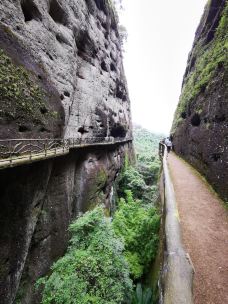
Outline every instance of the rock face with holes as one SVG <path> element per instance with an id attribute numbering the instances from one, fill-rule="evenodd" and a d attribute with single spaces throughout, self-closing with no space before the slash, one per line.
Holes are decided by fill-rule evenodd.
<path id="1" fill-rule="evenodd" d="M 228 201 L 228 89 L 227 85 L 228 81 L 228 59 L 227 55 L 228 27 L 228 3 L 224 0 L 211 0 L 207 4 L 199 26 L 197 30 L 192 50 L 189 55 L 187 67 L 184 77 L 182 91 L 179 103 L 176 111 L 172 129 L 174 147 L 176 152 L 181 155 L 201 172 L 213 186 L 223 199 Z"/>
<path id="2" fill-rule="evenodd" d="M 96 137 L 101 142 L 105 137 L 126 138 L 131 137 L 131 123 L 129 98 L 122 64 L 121 45 L 116 18 L 109 0 L 0 0 L 0 99 L 1 103 L 0 116 L 0 138 L 82 138 Z M 63 255 L 67 247 L 69 224 L 73 218 L 98 204 L 103 204 L 109 213 L 112 209 L 113 184 L 123 164 L 126 155 L 130 159 L 133 154 L 131 144 L 116 143 L 105 146 L 70 150 L 68 155 L 27 165 L 0 170 L 0 210 L 0 299 L 1 304 L 19 303 L 24 304 L 35 304 L 41 302 L 40 293 L 33 288 L 38 278 L 48 273 L 53 262 Z"/>
<path id="3" fill-rule="evenodd" d="M 47 274 L 53 262 L 63 255 L 67 247 L 68 237 L 68 227 L 73 218 L 99 204 L 105 205 L 107 212 L 112 212 L 113 190 L 113 184 L 124 162 L 125 154 L 130 160 L 132 153 L 131 144 L 111 146 L 81 149 L 76 151 L 72 150 L 69 155 L 52 160 L 48 160 L 26 166 L 15 167 L 8 170 L 0 170 L 0 204 L 1 208 L 0 217 L 0 246 L 1 250 L 0 261 L 0 294 L 1 304 L 17 303 L 24 304 L 40 303 L 41 299 L 39 291 L 35 290 L 34 285 L 38 278 Z"/>
<path id="4" fill-rule="evenodd" d="M 1 89 L 4 106 L 0 114 L 0 123 L 5 126 L 5 131 L 0 133 L 0 137 L 59 137 L 104 137 L 108 136 L 119 137 L 131 136 L 131 125 L 129 100 L 122 62 L 120 38 L 116 21 L 116 17 L 108 1 L 104 0 L 75 0 L 71 1 L 47 0 L 2 0 L 0 4 L 0 77 L 8 76 L 4 78 L 4 85 Z M 10 89 L 11 94 L 4 91 L 4 87 Z"/>

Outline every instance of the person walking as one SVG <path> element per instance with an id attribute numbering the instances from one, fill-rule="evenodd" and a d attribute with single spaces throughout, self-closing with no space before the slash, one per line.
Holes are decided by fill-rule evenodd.
<path id="1" fill-rule="evenodd" d="M 165 144 L 167 147 L 167 152 L 169 153 L 171 151 L 172 147 L 172 143 L 169 137 L 168 136 L 165 140 Z"/>

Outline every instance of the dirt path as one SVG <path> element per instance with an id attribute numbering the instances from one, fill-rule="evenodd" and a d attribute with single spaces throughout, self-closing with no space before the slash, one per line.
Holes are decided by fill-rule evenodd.
<path id="1" fill-rule="evenodd" d="M 195 268 L 194 289 L 194 304 L 228 304 L 228 229 L 227 212 L 215 194 L 210 191 L 207 185 L 192 168 L 173 154 L 169 154 L 168 161 L 176 196 L 181 223 L 183 241 L 185 249 L 189 253 Z"/>

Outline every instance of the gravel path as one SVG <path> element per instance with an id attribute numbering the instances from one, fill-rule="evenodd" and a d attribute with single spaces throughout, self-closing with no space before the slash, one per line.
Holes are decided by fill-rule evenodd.
<path id="1" fill-rule="evenodd" d="M 180 216 L 183 242 L 186 250 L 190 255 L 195 269 L 194 288 L 194 304 L 228 304 L 228 223 L 227 212 L 218 197 L 212 192 L 207 184 L 193 168 L 188 165 L 173 153 L 168 156 L 168 162 L 174 186 Z"/>

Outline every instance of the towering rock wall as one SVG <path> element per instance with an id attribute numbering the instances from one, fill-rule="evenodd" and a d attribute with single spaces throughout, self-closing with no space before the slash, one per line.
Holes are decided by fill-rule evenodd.
<path id="1" fill-rule="evenodd" d="M 208 180 L 225 201 L 228 201 L 228 3 L 224 0 L 210 0 L 207 4 L 199 26 L 196 32 L 195 38 L 192 50 L 189 55 L 187 66 L 183 81 L 182 91 L 172 127 L 172 131 L 174 138 L 174 147 L 176 152 L 182 156 L 200 171 Z"/>
<path id="2" fill-rule="evenodd" d="M 1 103 L 0 116 L 0 138 L 69 138 L 104 137 L 108 136 L 126 138 L 131 136 L 131 128 L 130 107 L 126 83 L 122 63 L 120 39 L 115 15 L 109 1 L 101 0 L 1 0 L 0 5 L 0 99 Z M 0 246 L 1 250 L 0 261 L 0 300 L 2 304 L 16 303 L 27 304 L 40 303 L 40 293 L 34 289 L 34 284 L 38 278 L 46 274 L 54 261 L 64 254 L 68 239 L 68 226 L 73 218 L 98 204 L 103 204 L 107 210 L 111 209 L 113 183 L 124 162 L 125 157 L 132 157 L 132 148 L 130 143 L 101 147 L 86 148 L 79 150 L 71 150 L 68 155 L 19 167 L 0 170 Z"/>
<path id="3" fill-rule="evenodd" d="M 109 0 L 76 0 L 72 1 L 44 0 L 2 0 L 0 4 L 0 41 L 1 91 L 1 97 L 4 102 L 4 106 L 0 114 L 0 122 L 8 132 L 1 131 L 0 136 L 18 137 L 49 137 L 53 136 L 74 137 L 102 137 L 106 136 L 121 137 L 129 136 L 131 132 L 129 128 L 130 122 L 130 112 L 129 101 L 122 63 L 120 38 L 115 16 Z"/>
<path id="4" fill-rule="evenodd" d="M 124 162 L 125 156 L 131 157 L 132 152 L 130 144 L 95 149 L 90 148 L 79 150 L 74 150 L 66 156 L 40 162 L 25 166 L 22 166 L 0 171 L 0 210 L 0 246 L 1 250 L 0 261 L 0 294 L 1 304 L 17 303 L 24 304 L 40 303 L 39 293 L 33 288 L 36 280 L 47 273 L 54 261 L 64 254 L 68 240 L 68 227 L 73 218 L 99 204 L 103 204 L 108 212 L 111 208 L 114 181 Z"/>

